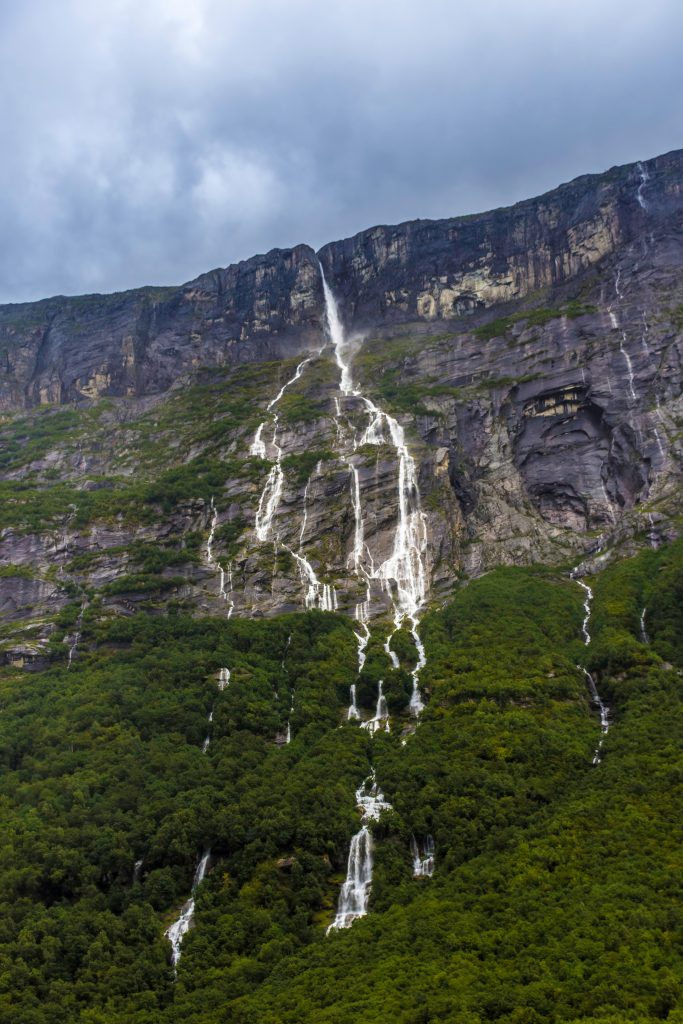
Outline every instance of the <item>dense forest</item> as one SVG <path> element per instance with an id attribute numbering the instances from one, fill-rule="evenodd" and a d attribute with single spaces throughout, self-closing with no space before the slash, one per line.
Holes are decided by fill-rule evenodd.
<path id="1" fill-rule="evenodd" d="M 259 619 L 188 617 L 181 607 L 146 608 L 126 617 L 108 615 L 96 598 L 83 613 L 78 650 L 70 665 L 63 644 L 42 672 L 3 668 L 0 683 L 1 805 L 0 1023 L 5 1024 L 345 1024 L 352 1022 L 506 1024 L 683 1021 L 681 938 L 681 675 L 683 671 L 683 542 L 606 563 L 594 580 L 590 646 L 582 641 L 583 594 L 564 567 L 501 568 L 461 587 L 444 607 L 431 610 L 421 624 L 428 659 L 420 680 L 427 705 L 417 728 L 405 711 L 411 676 L 393 668 L 381 645 L 386 631 L 375 622 L 366 662 L 358 678 L 354 623 L 344 615 L 315 611 Z M 334 914 L 352 835 L 359 829 L 355 791 L 373 769 L 391 807 L 372 826 L 376 853 L 369 913 L 347 930 L 325 934 Z M 198 858 L 210 849 L 209 871 L 196 893 L 196 914 L 174 971 L 165 932 L 189 894 Z M 346 717 L 351 683 L 367 716 L 383 679 L 392 729 L 372 736 Z M 412 878 L 410 842 L 434 836 L 436 867 L 432 878 Z M 593 764 L 601 727 L 581 665 L 590 672 L 612 716 L 599 763 Z M 396 639 L 405 665 L 412 658 L 409 634 Z M 81 606 L 76 594 L 61 619 L 71 625 Z M 230 670 L 229 686 L 217 685 L 221 668 Z"/>

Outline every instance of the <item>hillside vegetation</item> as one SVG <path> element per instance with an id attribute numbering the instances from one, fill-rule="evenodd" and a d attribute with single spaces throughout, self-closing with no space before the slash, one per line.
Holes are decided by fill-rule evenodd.
<path id="1" fill-rule="evenodd" d="M 85 613 L 78 657 L 32 674 L 5 668 L 0 681 L 1 807 L 0 1023 L 5 1024 L 358 1024 L 447 1022 L 519 1024 L 681 1021 L 681 695 L 683 664 L 683 543 L 614 562 L 595 579 L 590 648 L 581 641 L 582 593 L 563 570 L 499 569 L 459 589 L 451 602 L 422 620 L 428 661 L 420 680 L 429 703 L 414 733 L 403 713 L 408 674 L 391 669 L 376 634 L 362 678 L 356 680 L 356 642 L 349 618 L 315 611 L 261 620 L 186 617 L 178 611 L 109 617 L 95 600 Z M 354 792 L 373 765 L 391 807 L 375 826 L 376 856 L 370 913 L 350 929 L 327 936 L 357 819 Z M 213 856 L 175 979 L 164 931 L 187 897 L 198 856 L 209 847 Z M 369 710 L 382 677 L 392 713 L 392 732 L 373 737 L 346 720 L 350 684 L 357 681 L 361 702 Z M 613 714 L 601 764 L 591 764 L 601 733 L 578 662 L 591 670 Z M 433 878 L 412 879 L 409 836 L 434 835 L 437 865 Z M 230 685 L 218 691 L 219 668 L 230 668 Z M 290 719 L 292 743 L 276 743 Z"/>

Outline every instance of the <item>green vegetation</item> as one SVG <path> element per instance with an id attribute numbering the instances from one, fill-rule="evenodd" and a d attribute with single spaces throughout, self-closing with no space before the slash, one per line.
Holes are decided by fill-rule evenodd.
<path id="1" fill-rule="evenodd" d="M 283 470 L 288 481 L 298 487 L 303 486 L 309 478 L 318 463 L 332 460 L 334 456 L 330 449 L 311 449 L 299 454 L 292 454 L 284 457 L 282 461 Z"/>
<path id="2" fill-rule="evenodd" d="M 504 317 L 498 318 L 480 326 L 473 331 L 474 335 L 481 340 L 486 341 L 505 335 L 517 322 L 525 322 L 527 327 L 538 326 L 543 326 L 554 319 L 565 317 L 572 319 L 585 315 L 596 312 L 596 306 L 575 299 L 558 308 L 546 308 L 542 307 L 530 310 L 522 310 Z"/>
<path id="3" fill-rule="evenodd" d="M 384 630 L 375 628 L 357 692 L 368 714 L 382 677 L 393 715 L 391 735 L 369 736 L 344 718 L 357 657 L 353 623 L 341 616 L 312 612 L 267 620 L 190 619 L 172 612 L 109 619 L 95 600 L 86 611 L 78 658 L 31 675 L 5 668 L 0 676 L 2 937 L 0 941 L 0 1022 L 28 1024 L 365 1024 L 443 1022 L 518 1024 L 682 1021 L 680 931 L 681 681 L 683 666 L 683 543 L 612 565 L 596 579 L 591 648 L 580 643 L 582 593 L 563 573 L 502 568 L 461 589 L 451 604 L 426 616 L 422 626 L 429 659 L 421 680 L 429 703 L 416 733 L 401 741 L 415 649 L 407 632 L 394 637 L 405 668 L 392 671 L 382 647 Z M 344 874 L 350 836 L 359 828 L 353 793 L 372 765 L 393 808 L 375 827 L 376 857 L 370 914 L 347 931 L 324 937 Z M 186 937 L 175 983 L 162 933 L 188 894 L 196 858 L 210 846 L 213 866 L 197 895 L 196 926 Z M 602 764 L 590 765 L 600 732 L 577 663 L 585 658 L 615 713 Z M 411 879 L 409 839 L 434 835 L 438 867 L 432 880 Z M 164 579 L 174 551 L 135 546 L 136 578 Z M 230 686 L 219 693 L 215 675 L 222 665 L 231 668 Z M 291 744 L 278 746 L 293 699 Z M 650 645 L 642 642 L 639 617 L 645 605 Z M 201 752 L 212 707 L 211 745 Z M 74 619 L 76 602 L 62 617 Z"/>

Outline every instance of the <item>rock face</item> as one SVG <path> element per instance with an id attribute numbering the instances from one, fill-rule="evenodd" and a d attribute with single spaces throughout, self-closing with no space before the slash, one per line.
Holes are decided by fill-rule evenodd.
<path id="1" fill-rule="evenodd" d="M 139 396 L 163 392 L 181 376 L 196 367 L 259 359 L 279 359 L 291 354 L 320 332 L 321 286 L 317 260 L 312 249 L 303 245 L 290 250 L 276 250 L 224 269 L 208 273 L 179 288 L 148 288 L 116 294 L 54 299 L 0 307 L 0 408 L 67 402 L 100 396 Z"/>
<path id="2" fill-rule="evenodd" d="M 309 606 L 334 607 L 356 617 L 367 599 L 370 616 L 391 613 L 390 592 L 367 579 L 395 550 L 398 522 L 415 495 L 401 492 L 405 472 L 394 432 L 402 430 L 415 466 L 420 527 L 428 540 L 420 557 L 431 601 L 447 594 L 459 576 L 478 574 L 499 563 L 575 562 L 598 543 L 632 546 L 674 534 L 680 514 L 683 405 L 683 151 L 577 180 L 537 199 L 475 217 L 374 228 L 315 252 L 304 245 L 204 275 L 179 289 L 147 289 L 121 294 L 0 307 L 0 399 L 4 409 L 6 505 L 0 544 L 4 622 L 34 622 L 86 594 L 114 614 L 175 603 L 199 613 L 267 614 Z M 342 356 L 330 343 L 319 260 L 339 305 L 345 331 Z M 51 440 L 49 427 L 60 424 L 58 406 L 68 406 L 70 419 Z M 371 405 L 392 417 L 373 430 Z M 342 386 L 343 363 L 349 364 L 352 385 Z M 15 628 L 4 644 L 18 645 Z M 269 530 L 255 530 L 267 515 Z"/>
<path id="3" fill-rule="evenodd" d="M 538 290 L 557 287 L 586 272 L 617 250 L 631 245 L 654 221 L 669 220 L 683 211 L 681 191 L 682 154 L 677 152 L 647 162 L 618 168 L 604 174 L 581 177 L 538 198 L 481 215 L 432 221 L 420 220 L 389 227 L 374 227 L 346 240 L 325 245 L 319 255 L 331 284 L 341 297 L 348 326 L 363 328 L 421 320 L 450 320 L 498 304 L 519 300 Z"/>

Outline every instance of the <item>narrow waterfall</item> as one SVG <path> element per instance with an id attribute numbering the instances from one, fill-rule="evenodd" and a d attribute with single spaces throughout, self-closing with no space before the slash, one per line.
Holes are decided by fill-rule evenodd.
<path id="1" fill-rule="evenodd" d="M 291 741 L 292 736 L 291 727 L 291 716 L 293 712 L 294 708 L 294 694 L 292 691 L 290 706 L 289 717 L 287 723 L 285 741 L 288 745 Z"/>
<path id="2" fill-rule="evenodd" d="M 211 514 L 210 528 L 206 548 L 206 561 L 209 567 L 219 573 L 219 597 L 228 603 L 228 612 L 227 617 L 230 618 L 234 610 L 234 603 L 232 595 L 232 569 L 230 565 L 227 574 L 213 554 L 213 544 L 215 535 L 218 513 L 212 496 L 210 504 Z M 226 590 L 226 577 L 228 585 Z"/>
<path id="3" fill-rule="evenodd" d="M 386 699 L 383 693 L 383 680 L 378 681 L 378 696 L 375 713 L 374 717 L 361 724 L 361 728 L 367 729 L 371 735 L 379 731 L 383 730 L 389 733 L 390 729 L 389 711 Z M 354 688 L 354 698 L 355 696 L 355 686 Z"/>
<path id="4" fill-rule="evenodd" d="M 374 846 L 371 833 L 367 826 L 369 822 L 379 819 L 382 811 L 391 807 L 376 783 L 374 769 L 372 774 L 365 780 L 356 792 L 356 800 L 361 813 L 361 829 L 352 839 L 347 864 L 347 877 L 341 888 L 336 915 L 334 920 L 327 929 L 327 935 L 331 931 L 350 927 L 353 921 L 367 914 L 372 879 Z"/>
<path id="5" fill-rule="evenodd" d="M 165 932 L 172 946 L 172 954 L 171 961 L 175 968 L 180 958 L 183 938 L 192 925 L 195 907 L 194 893 L 205 876 L 211 853 L 211 849 L 206 849 L 198 861 L 189 898 L 183 906 L 177 919 Z M 218 688 L 220 693 L 230 684 L 230 670 L 223 666 L 218 673 Z M 202 744 L 202 752 L 207 753 L 210 744 L 211 738 L 209 731 Z M 210 727 L 214 717 L 214 710 L 212 706 L 207 720 Z"/>
<path id="6" fill-rule="evenodd" d="M 308 482 L 304 494 L 304 515 L 299 537 L 299 551 L 295 551 L 280 541 L 277 535 L 273 536 L 273 521 L 280 503 L 284 481 L 284 476 L 281 464 L 283 453 L 278 441 L 279 416 L 276 408 L 288 388 L 300 378 L 305 368 L 314 357 L 309 355 L 299 363 L 293 376 L 282 386 L 277 394 L 267 405 L 266 412 L 270 414 L 273 427 L 271 446 L 274 451 L 274 459 L 259 500 L 255 521 L 255 531 L 258 541 L 265 542 L 272 536 L 273 541 L 280 544 L 295 560 L 305 592 L 304 605 L 306 609 L 317 608 L 327 611 L 336 611 L 338 607 L 337 595 L 332 585 L 323 583 L 317 576 L 313 567 L 303 553 L 302 547 L 307 518 Z M 268 451 L 262 434 L 268 422 L 263 421 L 257 429 L 249 451 L 252 456 L 268 460 Z M 323 351 L 324 346 L 319 350 L 318 355 Z"/>
<path id="7" fill-rule="evenodd" d="M 351 721 L 354 720 L 360 720 L 361 717 L 356 702 L 356 684 L 351 684 L 350 689 L 350 703 L 347 714 L 347 720 Z"/>
<path id="8" fill-rule="evenodd" d="M 67 669 L 70 669 L 80 641 L 82 633 L 82 626 L 84 614 L 88 606 L 87 598 L 83 598 L 79 614 L 76 621 L 74 634 L 65 636 L 63 641 L 69 643 L 67 663 Z"/>
<path id="9" fill-rule="evenodd" d="M 640 617 L 640 635 L 641 641 L 645 644 L 649 644 L 650 640 L 648 632 L 646 626 L 646 614 L 647 610 L 646 607 L 643 607 Z"/>
<path id="10" fill-rule="evenodd" d="M 624 346 L 627 340 L 625 331 L 621 328 L 616 314 L 610 305 L 608 311 L 612 327 L 620 333 L 619 347 L 626 364 L 628 377 L 630 398 L 633 402 L 637 402 L 637 397 L 634 387 L 634 376 L 632 362 L 630 356 Z M 620 286 L 621 270 L 618 270 L 615 279 L 615 291 L 618 300 L 621 301 L 622 297 Z"/>
<path id="11" fill-rule="evenodd" d="M 202 752 L 205 753 L 207 752 L 210 744 L 211 739 L 210 732 L 208 732 L 203 742 L 202 748 Z M 210 728 L 213 721 L 214 712 L 213 707 L 208 716 L 207 722 Z"/>
<path id="12" fill-rule="evenodd" d="M 171 960 L 173 967 L 177 966 L 181 953 L 181 947 L 185 935 L 192 925 L 194 916 L 195 906 L 194 894 L 205 877 L 210 857 L 211 851 L 207 849 L 202 855 L 197 864 L 192 885 L 191 896 L 182 907 L 180 915 L 176 921 L 166 930 L 165 935 L 169 940 L 172 948 Z"/>
<path id="13" fill-rule="evenodd" d="M 604 738 L 609 730 L 609 707 L 602 701 L 591 673 L 584 666 L 580 665 L 578 667 L 586 679 L 593 704 L 599 712 L 601 729 L 601 739 L 595 751 L 592 763 L 597 766 L 602 759 L 602 751 Z M 585 614 L 582 624 L 582 631 L 585 647 L 592 643 L 589 628 L 593 595 L 592 589 L 577 576 L 581 566 L 577 566 L 570 572 L 570 578 L 582 588 L 585 594 L 584 607 Z"/>
<path id="14" fill-rule="evenodd" d="M 582 624 L 582 632 L 585 646 L 589 645 L 591 641 L 591 637 L 588 629 L 591 613 L 591 604 L 593 597 L 592 589 L 580 579 L 577 575 L 579 568 L 578 566 L 570 572 L 570 578 L 582 588 L 585 594 L 584 607 L 585 614 Z"/>
<path id="15" fill-rule="evenodd" d="M 362 672 L 366 659 L 366 651 L 370 638 L 370 630 L 366 620 L 367 613 L 367 602 L 356 606 L 355 616 L 360 625 L 360 632 L 354 632 L 357 642 L 358 675 Z"/>
<path id="16" fill-rule="evenodd" d="M 640 177 L 640 182 L 636 194 L 637 200 L 641 208 L 645 210 L 648 210 L 648 205 L 643 195 L 643 191 L 647 183 L 650 179 L 650 175 L 642 162 L 638 161 L 637 167 Z"/>
<path id="17" fill-rule="evenodd" d="M 609 708 L 600 697 L 593 677 L 589 671 L 583 667 L 579 666 L 586 678 L 592 702 L 599 714 L 601 729 L 601 737 L 597 748 L 594 753 L 592 764 L 596 765 L 600 763 L 602 759 L 602 752 L 604 737 L 609 732 Z"/>
<path id="18" fill-rule="evenodd" d="M 435 845 L 433 837 L 428 834 L 425 839 L 422 851 L 421 852 L 415 836 L 411 834 L 410 844 L 411 854 L 413 861 L 413 877 L 431 877 L 433 873 L 435 864 Z"/>
<path id="19" fill-rule="evenodd" d="M 419 615 L 425 601 L 427 589 L 426 559 L 427 555 L 427 535 L 426 518 L 421 508 L 416 464 L 406 444 L 404 430 L 397 420 L 381 409 L 354 384 L 347 355 L 349 349 L 336 300 L 327 282 L 321 265 L 327 327 L 340 373 L 340 390 L 342 399 L 355 398 L 363 402 L 369 423 L 359 441 L 354 436 L 351 454 L 346 459 L 351 478 L 351 491 L 355 525 L 353 550 L 349 560 L 357 574 L 363 578 L 367 586 L 367 600 L 356 607 L 356 618 L 364 627 L 368 617 L 372 582 L 376 582 L 389 596 L 393 609 L 393 627 L 385 643 L 385 649 L 394 667 L 398 667 L 399 661 L 391 646 L 391 639 L 397 630 L 407 624 L 413 637 L 417 653 L 417 663 L 412 672 L 413 690 L 409 706 L 411 713 L 418 717 L 424 706 L 419 688 L 418 676 L 426 661 L 424 648 L 419 635 Z M 359 476 L 351 456 L 360 445 L 392 444 L 398 463 L 398 518 L 392 551 L 388 558 L 376 566 L 368 551 L 364 533 Z M 360 671 L 364 662 L 366 640 L 363 632 L 357 634 Z M 342 404 L 336 399 L 338 436 L 343 437 L 340 421 Z"/>

